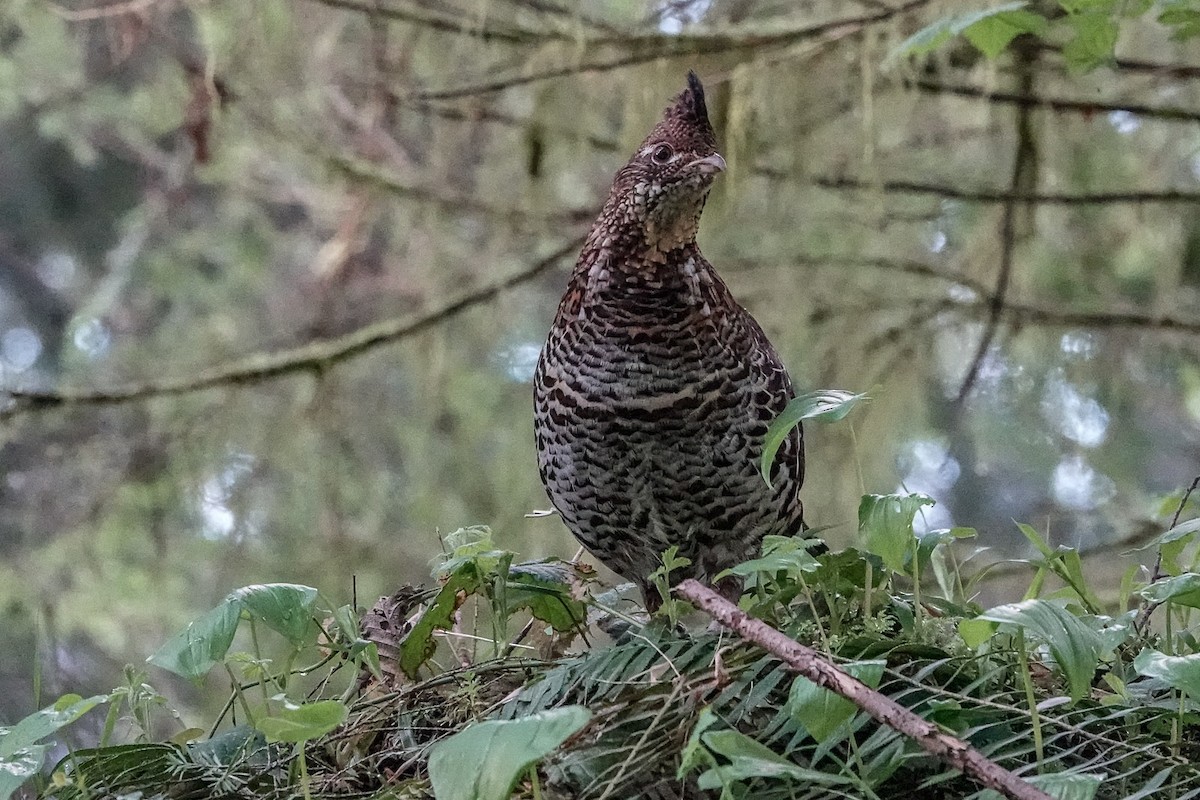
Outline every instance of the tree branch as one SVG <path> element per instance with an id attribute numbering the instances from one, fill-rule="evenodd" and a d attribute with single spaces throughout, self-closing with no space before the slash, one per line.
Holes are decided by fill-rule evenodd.
<path id="1" fill-rule="evenodd" d="M 876 182 L 854 178 L 818 176 L 812 179 L 813 183 L 823 188 L 838 190 L 874 190 L 898 194 L 932 195 L 939 198 L 981 203 L 1003 203 L 1014 201 L 1020 203 L 1054 205 L 1157 204 L 1187 204 L 1200 203 L 1200 193 L 1180 190 L 1150 191 L 1137 190 L 1114 192 L 1096 192 L 1084 194 L 1029 192 L 1006 190 L 971 190 L 945 185 L 899 180 Z M 788 175 L 766 167 L 754 171 L 768 177 L 783 179 Z"/>
<path id="2" fill-rule="evenodd" d="M 458 17 L 437 14 L 411 6 L 403 8 L 370 0 L 309 0 L 321 5 L 418 25 L 439 31 L 469 36 L 485 41 L 500 41 L 514 43 L 525 43 L 541 38 L 562 38 L 553 31 L 528 31 L 514 28 L 502 29 L 491 25 L 479 24 L 465 16 Z"/>
<path id="3" fill-rule="evenodd" d="M 581 247 L 585 237 L 579 235 L 530 266 L 502 280 L 468 293 L 420 316 L 386 320 L 335 338 L 317 341 L 278 352 L 258 354 L 190 376 L 161 379 L 104 389 L 12 390 L 0 391 L 0 398 L 7 394 L 8 406 L 0 406 L 0 421 L 26 412 L 66 406 L 114 405 L 164 396 L 177 396 L 219 387 L 252 385 L 292 374 L 321 370 L 426 330 L 494 297 L 502 292 L 532 280 Z"/>
<path id="4" fill-rule="evenodd" d="M 858 32 L 867 26 L 885 21 L 927 4 L 930 0 L 910 0 L 900 6 L 884 11 L 787 30 L 761 33 L 715 33 L 672 36 L 658 34 L 613 38 L 586 38 L 577 42 L 579 46 L 636 45 L 637 50 L 606 61 L 594 61 L 568 64 L 539 71 L 455 87 L 414 92 L 404 99 L 408 102 L 414 101 L 459 98 L 491 93 L 514 87 L 570 75 L 605 72 L 665 58 L 686 57 L 747 50 L 759 52 L 771 48 L 785 47 L 801 41 L 824 38 L 833 41 Z M 355 0 L 334 0 L 340 3 Z"/>
<path id="5" fill-rule="evenodd" d="M 1015 800 L 1050 800 L 1050 796 L 989 759 L 965 741 L 945 733 L 935 724 L 924 719 L 888 697 L 874 690 L 822 657 L 820 653 L 793 640 L 760 620 L 752 618 L 711 589 L 692 579 L 687 579 L 674 589 L 676 593 L 746 640 L 775 655 L 810 681 L 847 699 L 878 722 L 889 727 L 912 740 L 927 752 L 983 785 Z"/>
<path id="6" fill-rule="evenodd" d="M 1184 108 L 1104 101 L 1088 101 L 1035 95 L 1030 92 L 1013 93 L 988 90 L 972 86 L 954 86 L 926 80 L 918 80 L 907 84 L 927 93 L 951 95 L 985 100 L 989 102 L 1015 105 L 1030 108 L 1044 108 L 1059 112 L 1074 112 L 1088 115 L 1116 111 L 1124 111 L 1141 117 L 1190 122 L 1200 121 L 1200 112 Z"/>
<path id="7" fill-rule="evenodd" d="M 397 176 L 377 167 L 369 162 L 340 155 L 327 156 L 327 163 L 333 168 L 351 178 L 376 185 L 394 194 L 456 211 L 474 212 L 512 221 L 533 221 L 577 224 L 594 219 L 599 212 L 599 207 L 579 208 L 547 213 L 526 211 L 516 208 L 495 205 L 469 196 L 440 194 L 431 189 L 406 183 Z"/>

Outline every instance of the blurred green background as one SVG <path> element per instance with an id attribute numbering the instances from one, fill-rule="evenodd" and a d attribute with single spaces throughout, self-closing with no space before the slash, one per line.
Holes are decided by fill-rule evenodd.
<path id="1" fill-rule="evenodd" d="M 9 0 L 0 8 L 0 387 L 54 392 L 135 389 L 128 402 L 6 405 L 0 418 L 0 725 L 64 691 L 106 691 L 188 620 L 243 584 L 286 580 L 318 586 L 331 601 L 369 603 L 405 582 L 426 581 L 442 533 L 480 522 L 522 557 L 569 556 L 576 547 L 556 517 L 526 518 L 548 504 L 534 468 L 529 377 L 577 247 L 614 174 L 694 68 L 705 81 L 728 172 L 720 178 L 702 222 L 701 247 L 776 342 L 800 389 L 843 388 L 873 397 L 845 423 L 808 429 L 807 516 L 837 544 L 851 541 L 861 492 L 926 491 L 939 501 L 921 524 L 977 527 L 983 562 L 1026 553 L 1015 519 L 1097 556 L 1086 563 L 1115 587 L 1132 547 L 1162 526 L 1162 498 L 1200 473 L 1200 216 L 1200 50 L 1146 15 L 1122 22 L 1114 60 L 1083 73 L 1066 42 L 1024 40 L 993 61 L 959 40 L 917 59 L 888 57 L 908 35 L 960 8 L 960 3 L 552 0 L 141 0 L 112 4 Z M 314 360 L 305 346 L 378 325 L 383 332 L 344 357 Z M 161 391 L 215 369 L 230 372 L 201 391 Z M 212 702 L 202 690 L 174 687 L 183 706 Z M 279 368 L 262 375 L 258 359 L 280 353 Z"/>

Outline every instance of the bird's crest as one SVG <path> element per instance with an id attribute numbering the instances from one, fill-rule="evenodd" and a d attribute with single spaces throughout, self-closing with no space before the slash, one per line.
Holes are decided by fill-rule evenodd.
<path id="1" fill-rule="evenodd" d="M 716 151 L 716 136 L 709 119 L 704 87 L 694 71 L 688 71 L 687 86 L 665 110 L 663 118 L 646 139 L 646 143 L 658 140 L 669 141 L 682 148 L 705 154 Z"/>

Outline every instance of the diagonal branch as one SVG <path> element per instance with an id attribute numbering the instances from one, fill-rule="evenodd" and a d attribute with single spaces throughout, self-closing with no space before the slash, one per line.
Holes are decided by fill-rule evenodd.
<path id="1" fill-rule="evenodd" d="M 1050 796 L 989 759 L 965 741 L 946 733 L 937 725 L 924 719 L 892 699 L 876 691 L 828 661 L 813 649 L 800 644 L 764 622 L 751 617 L 711 589 L 691 578 L 680 583 L 675 592 L 745 640 L 753 643 L 779 658 L 810 681 L 845 698 L 876 720 L 909 738 L 927 752 L 981 784 L 1015 800 L 1051 800 Z"/>
<path id="2" fill-rule="evenodd" d="M 215 388 L 251 385 L 298 373 L 319 371 L 426 330 L 494 297 L 507 290 L 528 282 L 552 268 L 563 258 L 577 251 L 585 238 L 578 235 L 528 267 L 502 280 L 465 294 L 420 316 L 386 320 L 335 338 L 317 341 L 278 352 L 257 354 L 229 364 L 202 371 L 195 375 L 161 379 L 103 389 L 11 390 L 0 392 L 0 399 L 7 395 L 9 405 L 0 407 L 0 421 L 26 412 L 65 406 L 113 405 L 165 396 L 177 396 Z"/>

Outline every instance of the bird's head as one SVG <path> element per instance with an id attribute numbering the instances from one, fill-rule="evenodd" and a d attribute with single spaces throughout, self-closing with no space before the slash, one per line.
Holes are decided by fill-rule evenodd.
<path id="1" fill-rule="evenodd" d="M 689 72 L 687 88 L 675 98 L 660 121 L 615 178 L 607 210 L 615 213 L 624 225 L 640 226 L 643 239 L 652 250 L 664 253 L 690 243 L 695 237 L 701 212 L 716 174 L 725 169 L 725 161 L 716 149 L 716 138 L 708 117 L 703 86 L 694 72 Z"/>

